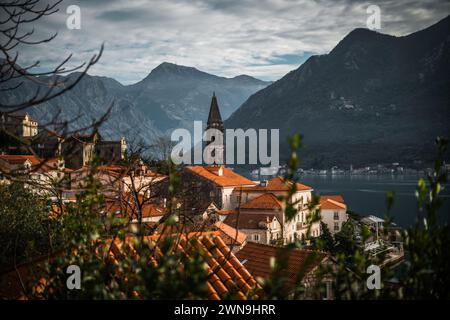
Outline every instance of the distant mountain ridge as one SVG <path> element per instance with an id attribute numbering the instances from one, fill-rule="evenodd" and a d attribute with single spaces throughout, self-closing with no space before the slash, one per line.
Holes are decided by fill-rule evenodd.
<path id="1" fill-rule="evenodd" d="M 429 28 L 399 38 L 364 29 L 356 29 L 349 33 L 329 54 L 311 57 L 298 68 L 264 89 L 254 94 L 224 123 L 227 128 L 279 128 L 282 137 L 281 156 L 288 154 L 285 138 L 296 130 L 305 136 L 305 148 L 301 153 L 303 166 L 326 167 L 334 165 L 343 166 L 387 162 L 410 162 L 416 160 L 431 160 L 435 153 L 433 142 L 437 135 L 449 136 L 450 104 L 450 35 L 449 16 Z"/>
<path id="2" fill-rule="evenodd" d="M 109 106 L 113 106 L 111 115 L 101 128 L 101 133 L 108 137 L 116 139 L 123 135 L 129 140 L 142 140 L 150 144 L 155 137 L 173 128 L 183 127 L 190 128 L 193 120 L 201 120 L 205 122 L 208 115 L 210 100 L 214 90 L 219 98 L 222 113 L 225 119 L 234 111 L 253 93 L 267 86 L 269 83 L 247 76 L 238 76 L 234 78 L 220 77 L 200 71 L 195 68 L 177 65 L 165 62 L 153 69 L 147 77 L 133 85 L 123 85 L 114 79 L 106 77 L 86 75 L 71 91 L 49 102 L 27 111 L 33 116 L 43 123 L 51 121 L 53 116 L 61 111 L 59 118 L 65 120 L 76 119 L 76 126 L 81 127 L 89 125 L 94 118 L 98 119 L 105 113 Z M 8 104 L 20 102 L 26 97 L 31 97 L 38 84 L 27 80 L 18 90 L 2 92 L 0 101 Z M 76 78 L 77 72 L 67 76 L 69 82 Z M 41 76 L 40 80 L 45 83 L 47 78 Z"/>
<path id="3" fill-rule="evenodd" d="M 173 123 L 177 123 L 182 127 L 192 127 L 192 121 L 199 120 L 205 121 L 209 110 L 210 100 L 213 92 L 215 92 L 219 100 L 222 116 L 226 119 L 253 93 L 267 86 L 270 82 L 265 82 L 252 77 L 243 75 L 232 78 L 218 77 L 191 67 L 187 67 L 169 63 L 162 63 L 140 82 L 130 86 L 130 93 L 135 96 L 136 101 L 144 101 L 148 103 L 138 103 L 141 109 L 161 116 L 161 126 L 163 130 L 174 128 Z"/>

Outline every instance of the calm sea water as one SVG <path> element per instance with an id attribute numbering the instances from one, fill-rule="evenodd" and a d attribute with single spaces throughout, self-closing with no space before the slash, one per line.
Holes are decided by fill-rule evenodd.
<path id="1" fill-rule="evenodd" d="M 418 215 L 417 204 L 415 196 L 415 190 L 419 176 L 373 175 L 361 176 L 347 175 L 325 176 L 315 176 L 303 175 L 299 178 L 301 182 L 314 188 L 315 192 L 321 194 L 339 194 L 343 195 L 349 210 L 365 215 L 372 214 L 383 218 L 386 213 L 386 192 L 391 191 L 395 191 L 395 202 L 390 214 L 394 217 L 394 222 L 403 228 L 411 225 L 415 222 Z M 444 205 L 439 214 L 441 223 L 450 222 L 450 186 L 446 185 L 442 193 L 444 201 Z"/>

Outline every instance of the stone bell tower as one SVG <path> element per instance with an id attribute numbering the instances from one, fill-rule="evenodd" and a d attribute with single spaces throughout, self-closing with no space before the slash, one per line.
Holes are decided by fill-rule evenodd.
<path id="1" fill-rule="evenodd" d="M 221 145 L 215 145 L 215 149 L 210 155 L 214 159 L 207 159 L 210 161 L 204 161 L 213 165 L 224 165 L 224 149 L 225 131 L 222 119 L 221 117 L 217 100 L 214 92 L 213 94 L 208 117 L 206 130 L 210 129 L 214 129 L 219 130 L 222 134 L 223 140 Z M 207 146 L 214 142 L 216 137 L 207 131 L 206 138 L 208 141 L 206 145 Z"/>

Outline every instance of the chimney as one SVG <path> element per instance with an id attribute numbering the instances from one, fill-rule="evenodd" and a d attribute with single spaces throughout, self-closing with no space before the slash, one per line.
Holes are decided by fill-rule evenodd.
<path id="1" fill-rule="evenodd" d="M 163 198 L 163 205 L 162 203 L 163 208 L 166 208 L 167 206 L 167 198 Z"/>
<path id="2" fill-rule="evenodd" d="M 260 182 L 260 186 L 264 187 L 268 187 L 267 186 L 268 181 L 267 180 L 263 180 Z"/>
<path id="3" fill-rule="evenodd" d="M 217 175 L 219 176 L 223 176 L 223 166 L 221 166 L 218 168 Z"/>

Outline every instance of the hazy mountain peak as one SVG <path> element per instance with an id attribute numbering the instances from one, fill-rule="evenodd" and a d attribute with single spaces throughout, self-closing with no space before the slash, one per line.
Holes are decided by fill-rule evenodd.
<path id="1" fill-rule="evenodd" d="M 194 70 L 198 71 L 196 68 L 187 66 L 179 65 L 174 63 L 168 62 L 162 62 L 161 64 L 157 66 L 154 70 L 160 70 L 173 71 L 188 70 L 192 71 Z"/>
<path id="2" fill-rule="evenodd" d="M 248 75 L 242 74 L 231 78 L 230 79 L 230 80 L 239 82 L 245 84 L 255 84 L 266 85 L 272 83 L 270 82 L 264 81 Z"/>
<path id="3" fill-rule="evenodd" d="M 202 76 L 209 75 L 193 67 L 190 67 L 167 62 L 163 62 L 151 71 L 149 75 L 145 78 L 147 79 L 157 77 L 155 78 L 168 77 L 183 77 Z"/>
<path id="4" fill-rule="evenodd" d="M 235 75 L 234 79 L 249 80 L 251 79 L 252 80 L 259 80 L 251 76 L 243 74 L 237 76 L 236 76 Z"/>
<path id="5" fill-rule="evenodd" d="M 152 86 L 158 83 L 176 82 L 179 81 L 186 82 L 199 81 L 207 87 L 211 86 L 211 85 L 216 82 L 218 91 L 220 91 L 221 83 L 223 86 L 235 84 L 264 87 L 271 83 L 243 74 L 232 78 L 229 78 L 215 75 L 199 70 L 194 67 L 185 66 L 167 62 L 163 62 L 151 71 L 149 75 L 141 81 L 136 84 L 138 86 Z"/>
<path id="6" fill-rule="evenodd" d="M 378 46 L 388 44 L 391 40 L 396 39 L 396 37 L 371 30 L 364 28 L 356 28 L 346 35 L 335 47 L 330 53 L 330 55 L 342 53 L 345 53 L 354 49 L 355 45 L 357 47 L 371 48 L 373 46 Z"/>

